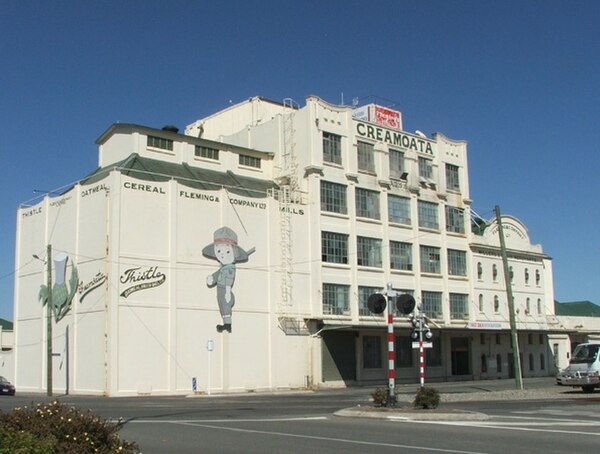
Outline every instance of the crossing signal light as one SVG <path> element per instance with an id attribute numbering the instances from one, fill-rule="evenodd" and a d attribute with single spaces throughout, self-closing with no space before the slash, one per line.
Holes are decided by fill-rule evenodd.
<path id="1" fill-rule="evenodd" d="M 376 293 L 369 296 L 367 301 L 367 305 L 370 311 L 375 314 L 379 314 L 383 313 L 386 307 L 386 298 L 382 294 Z"/>
<path id="2" fill-rule="evenodd" d="M 416 302 L 413 296 L 409 294 L 403 294 L 397 297 L 396 302 L 397 308 L 399 312 L 405 315 L 412 313 L 415 307 Z"/>

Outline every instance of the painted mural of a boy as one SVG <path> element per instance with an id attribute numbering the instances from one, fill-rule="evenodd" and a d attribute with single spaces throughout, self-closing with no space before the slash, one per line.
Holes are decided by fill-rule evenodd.
<path id="1" fill-rule="evenodd" d="M 217 286 L 217 299 L 223 323 L 216 326 L 218 332 L 227 331 L 231 334 L 232 316 L 232 309 L 235 303 L 235 296 L 232 291 L 235 280 L 236 272 L 235 263 L 243 262 L 247 261 L 250 254 L 254 252 L 254 247 L 247 251 L 238 246 L 236 233 L 228 227 L 221 227 L 214 232 L 214 239 L 212 243 L 203 248 L 202 253 L 207 257 L 218 260 L 220 264 L 220 269 L 207 277 L 207 285 L 210 287 Z"/>

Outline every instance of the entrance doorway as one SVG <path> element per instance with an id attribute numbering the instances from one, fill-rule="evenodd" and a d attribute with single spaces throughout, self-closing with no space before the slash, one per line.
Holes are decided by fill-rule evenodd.
<path id="1" fill-rule="evenodd" d="M 472 375 L 471 367 L 470 340 L 466 337 L 457 337 L 451 339 L 451 359 L 452 375 Z"/>

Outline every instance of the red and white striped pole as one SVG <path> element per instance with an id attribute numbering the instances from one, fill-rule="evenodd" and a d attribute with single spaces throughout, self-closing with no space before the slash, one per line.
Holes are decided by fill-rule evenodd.
<path id="1" fill-rule="evenodd" d="M 419 353 L 420 375 L 420 387 L 424 387 L 425 372 L 424 359 L 423 335 L 423 316 L 422 312 L 419 312 Z"/>
<path id="2" fill-rule="evenodd" d="M 395 354 L 394 347 L 395 341 L 393 321 L 393 311 L 390 305 L 389 298 L 386 306 L 388 329 L 388 406 L 394 406 L 396 402 L 395 387 Z"/>

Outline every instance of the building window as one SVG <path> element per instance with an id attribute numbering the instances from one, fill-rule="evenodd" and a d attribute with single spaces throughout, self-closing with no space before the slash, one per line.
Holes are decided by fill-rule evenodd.
<path id="1" fill-rule="evenodd" d="M 323 315 L 350 315 L 349 302 L 349 286 L 345 285 L 331 284 L 323 283 Z"/>
<path id="2" fill-rule="evenodd" d="M 200 158 L 204 158 L 218 161 L 219 159 L 219 150 L 214 148 L 197 145 L 195 147 L 195 156 Z"/>
<path id="3" fill-rule="evenodd" d="M 435 203 L 418 200 L 418 213 L 419 227 L 429 228 L 434 229 L 439 229 L 438 212 L 438 205 Z"/>
<path id="4" fill-rule="evenodd" d="M 534 356 L 531 352 L 529 355 L 529 371 L 534 371 Z"/>
<path id="5" fill-rule="evenodd" d="M 486 356 L 487 355 L 483 354 L 481 356 L 481 373 L 487 373 L 487 363 Z"/>
<path id="6" fill-rule="evenodd" d="M 323 161 L 336 164 L 342 164 L 341 149 L 341 136 L 327 132 L 323 132 Z"/>
<path id="7" fill-rule="evenodd" d="M 446 164 L 446 184 L 448 190 L 453 190 L 460 191 L 459 173 L 459 169 L 457 166 L 450 164 Z"/>
<path id="8" fill-rule="evenodd" d="M 497 295 L 494 295 L 494 311 L 495 313 L 499 313 L 499 299 Z"/>
<path id="9" fill-rule="evenodd" d="M 411 225 L 411 217 L 410 200 L 409 198 L 391 195 L 388 194 L 388 210 L 389 222 L 407 225 Z"/>
<path id="10" fill-rule="evenodd" d="M 533 335 L 532 333 L 528 333 L 528 344 L 531 345 L 533 344 Z"/>
<path id="11" fill-rule="evenodd" d="M 525 310 L 527 315 L 530 315 L 531 313 L 531 301 L 529 297 L 527 297 L 526 300 L 526 308 Z"/>
<path id="12" fill-rule="evenodd" d="M 394 241 L 390 241 L 390 268 L 398 270 L 413 271 L 412 260 L 412 244 L 408 243 Z"/>
<path id="13" fill-rule="evenodd" d="M 514 273 L 513 268 L 511 265 L 509 268 L 509 278 L 511 283 L 512 283 L 514 278 Z"/>
<path id="14" fill-rule="evenodd" d="M 172 151 L 173 149 L 173 140 L 154 136 L 147 136 L 147 147 L 157 148 Z"/>
<path id="15" fill-rule="evenodd" d="M 375 173 L 374 145 L 370 143 L 358 141 L 357 145 L 358 155 L 358 170 L 364 172 Z"/>
<path id="16" fill-rule="evenodd" d="M 496 356 L 496 368 L 498 373 L 501 373 L 502 371 L 502 361 L 501 356 L 502 355 L 498 354 Z"/>
<path id="17" fill-rule="evenodd" d="M 404 367 L 413 367 L 413 360 L 412 339 L 408 336 L 395 336 L 395 365 L 397 368 Z"/>
<path id="18" fill-rule="evenodd" d="M 391 178 L 400 179 L 405 171 L 404 155 L 401 151 L 391 149 L 389 152 L 389 160 L 390 176 Z"/>
<path id="19" fill-rule="evenodd" d="M 359 236 L 357 239 L 357 265 L 363 266 L 382 268 L 381 243 L 380 239 Z"/>
<path id="20" fill-rule="evenodd" d="M 540 355 L 540 370 L 544 371 L 546 367 L 545 364 L 545 356 L 542 352 Z"/>
<path id="21" fill-rule="evenodd" d="M 442 355 L 441 340 L 437 340 L 436 342 L 433 342 L 432 348 L 426 349 L 425 354 L 425 363 L 427 367 L 442 367 Z"/>
<path id="22" fill-rule="evenodd" d="M 422 310 L 428 317 L 436 319 L 440 319 L 443 317 L 442 308 L 442 293 L 440 292 L 422 291 Z"/>
<path id="23" fill-rule="evenodd" d="M 526 267 L 524 271 L 524 276 L 525 284 L 528 285 L 529 283 L 529 271 Z"/>
<path id="24" fill-rule="evenodd" d="M 469 318 L 468 301 L 468 294 L 449 293 L 450 309 L 450 315 L 451 319 L 458 320 L 465 320 Z"/>
<path id="25" fill-rule="evenodd" d="M 541 315 L 542 313 L 542 303 L 540 298 L 538 298 L 537 301 L 537 311 L 538 315 Z"/>
<path id="26" fill-rule="evenodd" d="M 464 210 L 460 208 L 450 206 L 446 206 L 445 208 L 446 228 L 447 232 L 460 233 L 464 234 L 465 232 Z"/>
<path id="27" fill-rule="evenodd" d="M 440 274 L 440 248 L 436 247 L 420 245 L 420 254 L 421 272 L 425 273 L 429 273 Z"/>
<path id="28" fill-rule="evenodd" d="M 322 240 L 322 262 L 348 264 L 348 235 L 330 232 L 322 232 L 321 236 Z"/>
<path id="29" fill-rule="evenodd" d="M 539 270 L 536 270 L 535 273 L 536 286 L 539 286 L 540 284 L 541 279 L 541 275 Z"/>
<path id="30" fill-rule="evenodd" d="M 452 249 L 447 249 L 448 257 L 447 255 L 448 265 L 448 271 L 449 275 L 458 276 L 466 276 L 466 252 Z"/>
<path id="31" fill-rule="evenodd" d="M 493 281 L 495 282 L 497 281 L 498 273 L 498 269 L 496 264 L 493 264 L 492 269 L 492 273 Z"/>
<path id="32" fill-rule="evenodd" d="M 484 312 L 484 298 L 483 294 L 479 294 L 478 300 L 478 304 L 479 312 Z"/>
<path id="33" fill-rule="evenodd" d="M 363 336 L 363 367 L 366 369 L 378 369 L 382 367 L 381 336 Z"/>
<path id="34" fill-rule="evenodd" d="M 433 176 L 433 172 L 431 160 L 423 157 L 421 157 L 419 155 L 418 159 L 419 177 L 422 178 L 429 180 L 432 180 Z"/>
<path id="35" fill-rule="evenodd" d="M 482 279 L 483 273 L 483 266 L 481 262 L 478 262 L 477 265 L 477 279 L 480 280 Z"/>
<path id="36" fill-rule="evenodd" d="M 359 286 L 358 288 L 359 316 L 365 316 L 374 315 L 383 316 L 383 314 L 373 314 L 369 309 L 367 303 L 369 297 L 373 294 L 381 291 L 381 288 L 363 286 Z"/>
<path id="37" fill-rule="evenodd" d="M 496 343 L 497 345 L 501 345 L 501 338 L 500 334 L 496 333 L 495 337 L 496 339 Z"/>
<path id="38" fill-rule="evenodd" d="M 242 166 L 256 168 L 261 168 L 261 159 L 256 157 L 242 154 L 239 154 L 239 165 Z"/>
<path id="39" fill-rule="evenodd" d="M 368 190 L 360 188 L 356 188 L 355 198 L 356 206 L 356 213 L 357 217 L 361 217 L 373 219 L 380 219 L 380 213 L 379 192 Z"/>
<path id="40" fill-rule="evenodd" d="M 321 181 L 321 210 L 323 211 L 343 214 L 347 214 L 347 187 L 344 185 L 325 181 Z"/>

